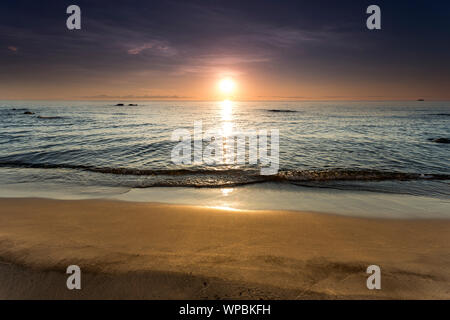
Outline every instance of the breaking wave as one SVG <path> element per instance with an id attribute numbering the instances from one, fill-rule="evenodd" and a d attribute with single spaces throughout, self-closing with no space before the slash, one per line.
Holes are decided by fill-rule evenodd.
<path id="1" fill-rule="evenodd" d="M 266 176 L 260 175 L 260 170 L 256 168 L 246 169 L 169 169 L 155 170 L 132 168 L 95 167 L 82 165 L 60 164 L 37 164 L 18 162 L 1 162 L 0 167 L 47 169 L 69 169 L 109 175 L 118 177 L 120 182 L 120 176 L 129 176 L 134 183 L 130 186 L 138 188 L 153 187 L 216 187 L 233 186 L 268 182 L 291 183 L 295 184 L 312 182 L 319 183 L 346 181 L 362 182 L 379 181 L 399 181 L 422 180 L 450 180 L 450 175 L 444 174 L 427 174 L 357 169 L 344 169 L 300 170 L 280 170 L 277 175 Z"/>

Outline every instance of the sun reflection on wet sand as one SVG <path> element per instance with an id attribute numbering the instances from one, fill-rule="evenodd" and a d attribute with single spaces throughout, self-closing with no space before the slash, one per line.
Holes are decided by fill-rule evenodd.
<path id="1" fill-rule="evenodd" d="M 238 209 L 226 206 L 205 206 L 208 208 L 222 210 L 236 212 L 247 212 L 250 210 L 246 210 Z"/>
<path id="2" fill-rule="evenodd" d="M 221 191 L 223 196 L 227 196 L 231 194 L 234 190 L 234 188 L 222 188 Z"/>

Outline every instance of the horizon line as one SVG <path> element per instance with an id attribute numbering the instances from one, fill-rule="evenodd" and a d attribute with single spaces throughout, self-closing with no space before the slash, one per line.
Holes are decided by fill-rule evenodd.
<path id="1" fill-rule="evenodd" d="M 361 101 L 372 102 L 395 101 L 404 101 L 427 102 L 433 101 L 434 102 L 438 102 L 440 101 L 445 102 L 450 101 L 450 98 L 436 99 L 427 99 L 419 100 L 423 98 L 412 99 L 414 98 L 398 98 L 376 99 L 330 99 L 332 98 L 324 99 L 255 99 L 233 99 L 229 98 L 221 99 L 187 99 L 183 98 L 177 99 L 172 98 L 164 99 L 125 99 L 121 98 L 115 99 L 90 99 L 86 98 L 68 99 L 40 98 L 25 98 L 21 99 L 15 98 L 17 99 L 0 99 L 0 101 L 116 101 L 120 102 L 127 101 L 182 101 L 189 102 L 187 101 L 212 102 L 218 102 L 227 100 L 231 101 L 242 102 L 256 102 L 260 101 L 265 102 L 304 102 L 337 101 Z"/>

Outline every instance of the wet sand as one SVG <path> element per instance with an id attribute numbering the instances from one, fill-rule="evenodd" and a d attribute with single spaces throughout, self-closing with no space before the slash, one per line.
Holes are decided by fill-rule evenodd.
<path id="1" fill-rule="evenodd" d="M 366 219 L 314 213 L 282 211 L 243 211 L 203 207 L 97 200 L 0 199 L 0 299 L 348 299 L 450 299 L 450 220 L 406 220 Z M 66 287 L 66 268 L 70 265 L 79 265 L 82 271 L 82 290 L 69 291 Z M 366 268 L 373 264 L 381 266 L 381 290 L 368 290 L 366 286 Z"/>

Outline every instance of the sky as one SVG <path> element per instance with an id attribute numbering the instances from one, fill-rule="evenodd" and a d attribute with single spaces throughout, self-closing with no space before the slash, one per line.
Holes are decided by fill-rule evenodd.
<path id="1" fill-rule="evenodd" d="M 213 100 L 225 98 L 218 85 L 224 77 L 235 81 L 235 89 L 230 98 L 238 100 L 405 100 L 422 98 L 430 100 L 450 100 L 450 1 L 377 1 L 351 0 L 331 1 L 235 0 L 175 1 L 111 1 L 46 1 L 2 0 L 0 4 L 0 100 L 13 99 L 111 99 L 184 99 Z M 81 30 L 68 30 L 66 26 L 66 7 L 76 3 L 81 9 Z M 381 30 L 367 30 L 367 6 L 375 4 L 381 8 Z"/>

